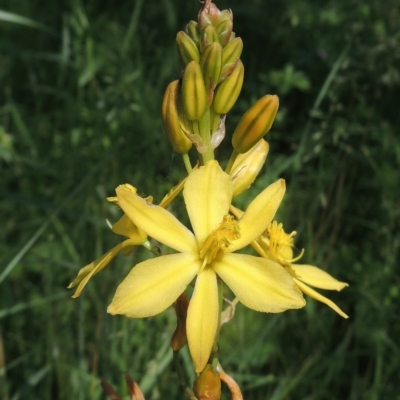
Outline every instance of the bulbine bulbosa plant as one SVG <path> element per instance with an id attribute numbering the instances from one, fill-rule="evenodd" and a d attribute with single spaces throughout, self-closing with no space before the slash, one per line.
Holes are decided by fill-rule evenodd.
<path id="1" fill-rule="evenodd" d="M 274 217 L 285 194 L 285 181 L 280 179 L 268 186 L 252 200 L 246 210 L 238 209 L 232 202 L 252 184 L 266 161 L 269 146 L 264 138 L 272 126 L 279 107 L 278 96 L 267 94 L 256 101 L 244 114 L 231 135 L 226 135 L 225 119 L 237 100 L 243 84 L 245 68 L 240 58 L 244 42 L 233 32 L 233 16 L 231 10 L 219 10 L 211 0 L 204 0 L 196 21 L 189 21 L 185 30 L 178 33 L 176 39 L 182 70 L 181 79 L 171 82 L 166 89 L 162 105 L 162 119 L 166 135 L 174 150 L 181 155 L 188 175 L 167 193 L 160 204 L 154 204 L 151 196 L 143 198 L 135 187 L 127 183 L 116 187 L 116 196 L 107 199 L 123 210 L 123 216 L 111 227 L 114 233 L 125 238 L 120 243 L 101 257 L 81 269 L 69 287 L 77 287 L 73 297 L 78 297 L 89 280 L 100 271 L 121 251 L 128 251 L 135 246 L 142 246 L 148 250 L 149 258 L 133 267 L 130 273 L 121 282 L 107 311 L 111 314 L 122 314 L 129 318 L 151 317 L 174 305 L 177 318 L 177 327 L 171 339 L 171 345 L 177 365 L 179 365 L 179 351 L 188 345 L 197 379 L 191 384 L 181 375 L 187 398 L 216 400 L 221 398 L 221 381 L 227 384 L 234 400 L 243 398 L 238 385 L 223 369 L 223 360 L 219 357 L 218 345 L 221 325 L 227 323 L 234 315 L 235 305 L 239 302 L 256 311 L 268 313 L 280 313 L 290 309 L 304 308 L 306 295 L 326 304 L 343 317 L 348 317 L 338 306 L 312 288 L 342 290 L 346 285 L 315 266 L 298 264 L 304 252 L 293 253 L 295 232 L 288 233 Z M 226 136 L 230 136 L 233 150 L 225 170 L 215 158 L 214 151 Z M 186 226 L 168 210 L 169 205 L 182 193 L 191 227 Z M 152 243 L 153 239 L 167 246 L 161 253 Z M 241 250 L 250 245 L 256 255 L 241 254 Z"/>

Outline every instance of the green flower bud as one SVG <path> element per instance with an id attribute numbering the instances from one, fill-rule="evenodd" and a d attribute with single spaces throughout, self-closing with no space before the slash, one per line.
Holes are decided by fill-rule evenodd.
<path id="1" fill-rule="evenodd" d="M 261 98 L 243 115 L 234 132 L 232 138 L 232 144 L 235 150 L 239 153 L 244 153 L 250 150 L 270 129 L 277 113 L 279 105 L 279 98 L 275 95 L 266 95 Z"/>
<path id="2" fill-rule="evenodd" d="M 188 23 L 186 28 L 186 32 L 193 40 L 196 44 L 197 45 L 199 45 L 200 37 L 200 33 L 199 29 L 198 24 L 197 22 L 192 20 Z"/>
<path id="3" fill-rule="evenodd" d="M 203 77 L 201 68 L 198 62 L 192 61 L 186 65 L 182 82 L 182 100 L 183 106 L 186 116 L 189 120 L 199 120 L 205 113 L 208 108 L 208 96 Z"/>
<path id="4" fill-rule="evenodd" d="M 223 21 L 224 21 L 228 20 L 232 22 L 233 20 L 233 14 L 231 10 L 232 9 L 224 9 L 226 10 L 222 10 L 219 16 L 218 22 L 221 23 Z"/>
<path id="5" fill-rule="evenodd" d="M 200 60 L 200 65 L 202 70 L 207 92 L 212 95 L 215 87 L 219 82 L 222 66 L 222 47 L 219 42 L 214 42 L 205 48 Z"/>
<path id="6" fill-rule="evenodd" d="M 222 55 L 223 59 L 223 65 L 232 64 L 238 62 L 236 61 L 240 58 L 243 48 L 243 43 L 242 38 L 238 37 L 231 41 L 224 47 Z"/>
<path id="7" fill-rule="evenodd" d="M 179 31 L 177 35 L 176 40 L 177 45 L 180 56 L 182 61 L 185 65 L 192 61 L 200 61 L 200 55 L 199 51 L 195 42 L 188 34 L 183 31 Z"/>
<path id="8" fill-rule="evenodd" d="M 243 63 L 239 60 L 236 66 L 232 72 L 223 82 L 218 85 L 214 94 L 213 105 L 214 111 L 218 114 L 227 114 L 231 109 L 236 102 L 242 88 L 244 76 L 244 68 Z"/>
<path id="9" fill-rule="evenodd" d="M 201 51 L 205 51 L 203 50 L 209 45 L 215 42 L 219 42 L 219 38 L 216 30 L 214 26 L 210 25 L 207 25 L 201 32 L 201 36 L 200 47 Z"/>
<path id="10" fill-rule="evenodd" d="M 216 26 L 216 30 L 219 38 L 219 41 L 224 48 L 229 42 L 230 38 L 230 37 L 232 33 L 233 23 L 231 20 L 226 20 L 221 22 Z"/>
<path id="11" fill-rule="evenodd" d="M 174 150 L 178 153 L 183 154 L 187 154 L 191 147 L 192 143 L 185 134 L 181 126 L 185 124 L 185 121 L 182 121 L 182 116 L 180 116 L 182 107 L 179 90 L 179 81 L 177 80 L 169 84 L 165 92 L 162 105 L 162 120 L 165 132 Z M 187 118 L 183 116 L 185 120 Z"/>

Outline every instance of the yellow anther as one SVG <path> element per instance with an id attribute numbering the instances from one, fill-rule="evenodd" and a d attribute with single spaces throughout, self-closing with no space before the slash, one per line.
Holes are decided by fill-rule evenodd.
<path id="1" fill-rule="evenodd" d="M 304 252 L 304 248 L 301 252 L 297 257 L 293 258 L 292 246 L 294 248 L 294 244 L 293 237 L 297 234 L 295 230 L 289 234 L 285 233 L 282 223 L 278 223 L 274 220 L 268 227 L 266 232 L 269 238 L 269 251 L 272 256 L 282 263 L 292 263 L 300 259 Z"/>
<path id="2" fill-rule="evenodd" d="M 237 222 L 234 217 L 228 214 L 224 216 L 223 220 L 218 228 L 211 234 L 208 237 L 201 249 L 199 255 L 203 261 L 203 267 L 213 261 L 221 250 L 225 249 L 231 245 L 231 242 L 239 238 L 240 237 L 239 226 Z"/>

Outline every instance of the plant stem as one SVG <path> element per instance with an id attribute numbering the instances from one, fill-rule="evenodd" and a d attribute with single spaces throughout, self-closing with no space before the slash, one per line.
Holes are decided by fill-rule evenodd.
<path id="1" fill-rule="evenodd" d="M 189 175 L 192 171 L 193 170 L 191 164 L 190 159 L 188 154 L 186 153 L 187 154 L 182 154 L 183 161 L 188 174 Z"/>
<path id="2" fill-rule="evenodd" d="M 240 154 L 235 150 L 234 150 L 230 158 L 227 166 L 225 170 L 226 173 L 229 174 L 237 157 Z"/>

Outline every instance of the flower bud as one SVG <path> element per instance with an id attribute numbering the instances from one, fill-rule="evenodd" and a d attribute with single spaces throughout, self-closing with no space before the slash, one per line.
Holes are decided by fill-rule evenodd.
<path id="1" fill-rule="evenodd" d="M 279 98 L 275 95 L 266 95 L 259 99 L 241 118 L 232 136 L 232 144 L 235 150 L 239 153 L 244 153 L 248 151 L 269 131 L 271 127 L 279 107 Z"/>
<path id="2" fill-rule="evenodd" d="M 206 88 L 209 94 L 213 91 L 216 85 L 218 84 L 221 72 L 222 66 L 222 47 L 219 42 L 215 42 L 208 46 L 207 46 L 202 55 L 200 61 L 200 65 L 202 70 Z"/>
<path id="3" fill-rule="evenodd" d="M 200 48 L 202 52 L 209 45 L 215 42 L 219 42 L 219 38 L 216 30 L 214 26 L 210 25 L 207 25 L 201 32 Z"/>
<path id="4" fill-rule="evenodd" d="M 244 68 L 243 63 L 239 60 L 236 66 L 232 72 L 223 82 L 218 85 L 214 94 L 213 107 L 215 112 L 219 114 L 227 114 L 231 109 L 236 102 L 242 88 L 244 75 Z"/>
<path id="5" fill-rule="evenodd" d="M 187 341 L 186 330 L 186 325 L 187 311 L 189 303 L 189 300 L 185 292 L 179 296 L 174 305 L 175 310 L 177 318 L 177 326 L 172 336 L 170 344 L 173 350 L 175 351 L 179 350 L 185 346 Z"/>
<path id="6" fill-rule="evenodd" d="M 194 383 L 193 390 L 195 395 L 198 400 L 220 400 L 221 396 L 221 381 L 218 372 L 208 363 Z"/>
<path id="7" fill-rule="evenodd" d="M 225 20 L 221 22 L 216 26 L 216 31 L 218 35 L 219 39 L 219 41 L 224 48 L 229 42 L 230 38 L 230 37 L 232 33 L 233 23 L 231 20 Z"/>
<path id="8" fill-rule="evenodd" d="M 179 110 L 182 106 L 179 91 L 179 81 L 177 80 L 169 84 L 165 92 L 162 105 L 162 120 L 165 132 L 173 148 L 177 153 L 184 154 L 188 153 L 193 143 L 187 138 L 181 127 L 182 121 L 179 114 Z"/>
<path id="9" fill-rule="evenodd" d="M 186 32 L 193 40 L 198 46 L 200 39 L 200 33 L 199 29 L 198 24 L 197 22 L 192 20 L 192 21 L 189 22 L 186 27 Z"/>
<path id="10" fill-rule="evenodd" d="M 189 120 L 199 120 L 205 113 L 208 108 L 208 96 L 205 85 L 200 65 L 197 61 L 192 61 L 186 65 L 182 82 L 182 100 L 183 106 L 186 116 Z"/>
<path id="11" fill-rule="evenodd" d="M 219 24 L 220 22 L 228 20 L 233 21 L 233 14 L 231 9 L 226 9 L 221 11 L 218 19 Z"/>
<path id="12" fill-rule="evenodd" d="M 240 58 L 243 48 L 243 42 L 241 38 L 237 37 L 226 45 L 223 49 L 222 58 L 223 56 L 223 65 L 231 64 L 236 63 L 239 58 Z"/>
<path id="13" fill-rule="evenodd" d="M 221 11 L 218 8 L 213 2 L 212 4 L 212 0 L 204 0 L 203 5 L 199 11 L 198 18 L 200 29 L 202 29 L 209 25 L 214 24 L 212 25 L 217 25 L 221 15 Z"/>
<path id="14" fill-rule="evenodd" d="M 239 155 L 236 159 L 230 172 L 233 185 L 233 197 L 235 197 L 242 193 L 254 182 L 265 162 L 268 154 L 269 146 L 267 142 L 262 138 L 258 143 L 247 152 Z"/>
<path id="15" fill-rule="evenodd" d="M 182 61 L 185 65 L 192 61 L 196 61 L 198 62 L 200 58 L 200 54 L 196 44 L 194 40 L 186 33 L 184 31 L 180 31 L 177 35 L 176 40 L 178 51 L 180 55 Z"/>

